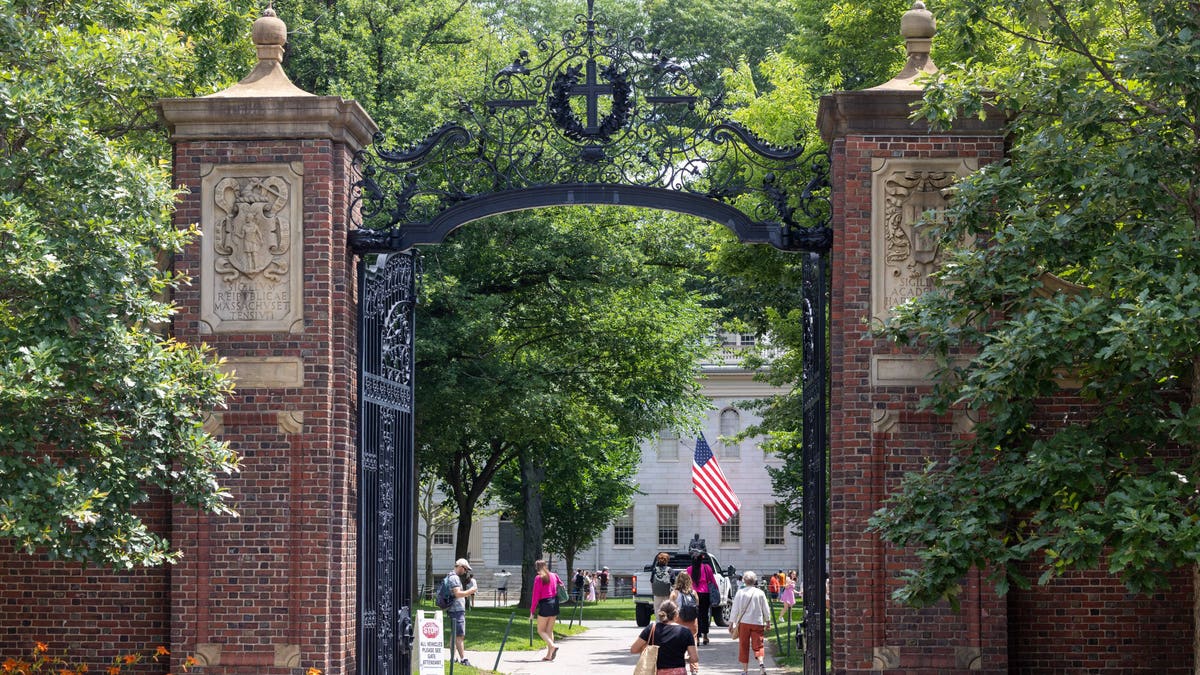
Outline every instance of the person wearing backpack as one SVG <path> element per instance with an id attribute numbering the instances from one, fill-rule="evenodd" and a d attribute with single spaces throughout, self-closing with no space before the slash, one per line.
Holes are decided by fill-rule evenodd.
<path id="1" fill-rule="evenodd" d="M 668 599 L 675 603 L 678 608 L 678 612 L 675 619 L 677 623 L 690 629 L 694 637 L 698 634 L 699 598 L 692 586 L 691 576 L 685 571 L 679 573 L 676 577 L 674 587 Z"/>
<path id="2" fill-rule="evenodd" d="M 467 587 L 464 588 L 463 577 L 470 574 L 472 569 L 467 559 L 458 559 L 455 563 L 454 571 L 446 576 L 438 592 L 437 605 L 445 609 L 453 624 L 454 646 L 458 655 L 457 662 L 463 665 L 470 665 L 465 655 L 465 630 L 466 598 L 477 594 L 478 588 L 473 578 L 468 578 Z"/>
<path id="3" fill-rule="evenodd" d="M 672 584 L 669 553 L 661 552 L 656 556 L 650 577 L 654 612 L 657 613 L 662 603 L 668 599 L 672 592 Z"/>

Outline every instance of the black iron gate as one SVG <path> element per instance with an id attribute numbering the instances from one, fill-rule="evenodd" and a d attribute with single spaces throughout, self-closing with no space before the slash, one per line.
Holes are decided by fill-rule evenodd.
<path id="1" fill-rule="evenodd" d="M 397 675 L 410 672 L 416 519 L 416 472 L 413 448 L 414 308 L 416 299 L 417 257 L 413 251 L 373 255 L 358 260 L 360 298 L 358 336 L 358 547 L 357 589 L 359 618 L 357 630 L 358 674 L 363 675 Z"/>
<path id="2" fill-rule="evenodd" d="M 596 204 L 644 207 L 695 215 L 727 226 L 740 240 L 803 253 L 804 351 L 804 595 L 807 613 L 805 673 L 825 672 L 826 404 L 826 257 L 832 244 L 828 154 L 821 148 L 771 146 L 736 121 L 725 94 L 701 91 L 688 67 L 649 47 L 639 38 L 623 41 L 594 14 L 593 0 L 587 0 L 587 12 L 576 19 L 582 30 L 565 30 L 560 41 L 542 40 L 534 57 L 525 51 L 496 74 L 480 97 L 460 104 L 461 122 L 448 122 L 417 143 L 404 147 L 391 146 L 382 134 L 356 158 L 362 176 L 355 186 L 355 213 L 362 217 L 350 236 L 351 248 L 367 262 L 360 263 L 359 671 L 361 675 L 406 675 L 410 671 L 412 582 L 415 565 L 415 478 L 412 415 L 416 246 L 440 243 L 459 226 L 497 214 L 540 207 Z"/>

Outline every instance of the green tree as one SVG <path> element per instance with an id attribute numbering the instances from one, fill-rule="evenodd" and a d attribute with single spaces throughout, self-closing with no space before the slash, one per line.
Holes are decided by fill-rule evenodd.
<path id="1" fill-rule="evenodd" d="M 460 548 L 470 531 L 475 507 L 502 466 L 521 458 L 526 499 L 537 501 L 549 449 L 568 447 L 580 438 L 641 437 L 691 416 L 703 404 L 692 381 L 714 319 L 696 292 L 689 290 L 687 271 L 695 265 L 697 252 L 688 246 L 682 223 L 647 212 L 598 209 L 529 212 L 467 226 L 440 247 L 430 248 L 426 260 L 426 303 L 419 309 L 417 430 L 420 462 L 434 468 L 458 508 Z M 537 505 L 526 511 L 526 545 L 535 557 L 543 542 Z"/>
<path id="2" fill-rule="evenodd" d="M 193 233 L 174 229 L 170 216 L 175 196 L 166 167 L 168 147 L 157 126 L 153 103 L 159 97 L 210 91 L 227 80 L 231 67 L 243 70 L 249 51 L 228 46 L 248 30 L 249 18 L 232 7 L 217 9 L 205 3 L 4 2 L 0 2 L 0 255 L 0 482 L 0 535 L 25 552 L 122 568 L 175 560 L 164 533 L 153 530 L 138 517 L 138 508 L 158 493 L 215 514 L 233 512 L 217 478 L 236 469 L 236 455 L 201 430 L 205 414 L 222 406 L 230 387 L 208 352 L 164 337 L 173 309 L 163 299 L 182 279 L 162 269 L 159 261 L 180 249 Z"/>
<path id="3" fill-rule="evenodd" d="M 611 523 L 630 507 L 638 490 L 635 480 L 641 455 L 638 438 L 611 438 L 581 435 L 572 443 L 547 451 L 546 474 L 541 484 L 541 509 L 545 548 L 563 556 L 567 573 L 574 569 L 577 554 L 592 545 Z M 526 506 L 521 496 L 521 479 L 519 466 L 509 464 L 502 472 L 493 486 L 493 491 L 515 520 L 523 525 Z M 580 429 L 581 434 L 603 433 L 597 429 Z"/>
<path id="4" fill-rule="evenodd" d="M 980 423 L 952 461 L 909 476 L 872 522 L 886 540 L 915 548 L 921 565 L 907 572 L 897 598 L 915 605 L 956 598 L 960 578 L 973 566 L 983 569 L 1001 590 L 1046 581 L 1071 568 L 1106 567 L 1136 593 L 1161 588 L 1172 569 L 1195 566 L 1200 556 L 1197 448 L 1200 443 L 1200 107 L 1200 6 L 1197 2 L 968 2 L 955 19 L 1003 32 L 1014 40 L 1004 66 L 970 68 L 948 74 L 926 93 L 923 115 L 940 123 L 960 114 L 981 114 L 989 100 L 1010 116 L 1011 158 L 962 182 L 939 234 L 948 254 L 935 290 L 898 308 L 885 334 L 937 358 L 942 382 L 927 404 L 935 411 L 958 407 L 982 411 Z M 1064 386 L 1077 386 L 1085 408 L 1051 425 L 1037 421 L 1038 403 L 1058 395 Z M 980 240 L 973 248 L 959 245 L 968 236 Z"/>

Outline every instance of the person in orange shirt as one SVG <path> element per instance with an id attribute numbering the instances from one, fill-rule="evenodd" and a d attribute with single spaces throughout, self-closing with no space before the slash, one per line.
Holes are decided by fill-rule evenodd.
<path id="1" fill-rule="evenodd" d="M 771 575 L 768 580 L 768 593 L 771 600 L 776 600 L 781 587 L 779 579 L 779 575 Z"/>

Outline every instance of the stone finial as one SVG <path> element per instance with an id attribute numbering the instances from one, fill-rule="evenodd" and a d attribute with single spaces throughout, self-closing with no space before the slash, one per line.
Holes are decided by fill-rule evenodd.
<path id="1" fill-rule="evenodd" d="M 925 4 L 920 0 L 916 0 L 911 9 L 904 14 L 901 19 L 901 35 L 907 39 L 931 39 L 936 31 L 936 21 L 931 12 L 927 10 Z"/>
<path id="2" fill-rule="evenodd" d="M 276 14 L 273 7 L 269 5 L 252 25 L 251 36 L 257 52 L 258 62 L 249 75 L 238 83 L 222 91 L 210 95 L 210 97 L 280 97 L 313 96 L 295 86 L 287 76 L 282 67 L 284 48 L 287 42 L 287 26 Z"/>
<path id="3" fill-rule="evenodd" d="M 270 5 L 263 12 L 262 16 L 253 23 L 251 32 L 253 44 L 260 48 L 268 46 L 278 46 L 281 50 L 287 41 L 287 28 L 285 23 L 277 17 L 276 13 Z"/>
<path id="4" fill-rule="evenodd" d="M 886 83 L 870 89 L 875 90 L 918 90 L 922 87 L 915 81 L 923 74 L 935 74 L 939 70 L 930 57 L 932 39 L 936 32 L 936 19 L 921 0 L 915 0 L 911 8 L 902 16 L 900 31 L 906 42 L 907 61 L 901 73 Z"/>

